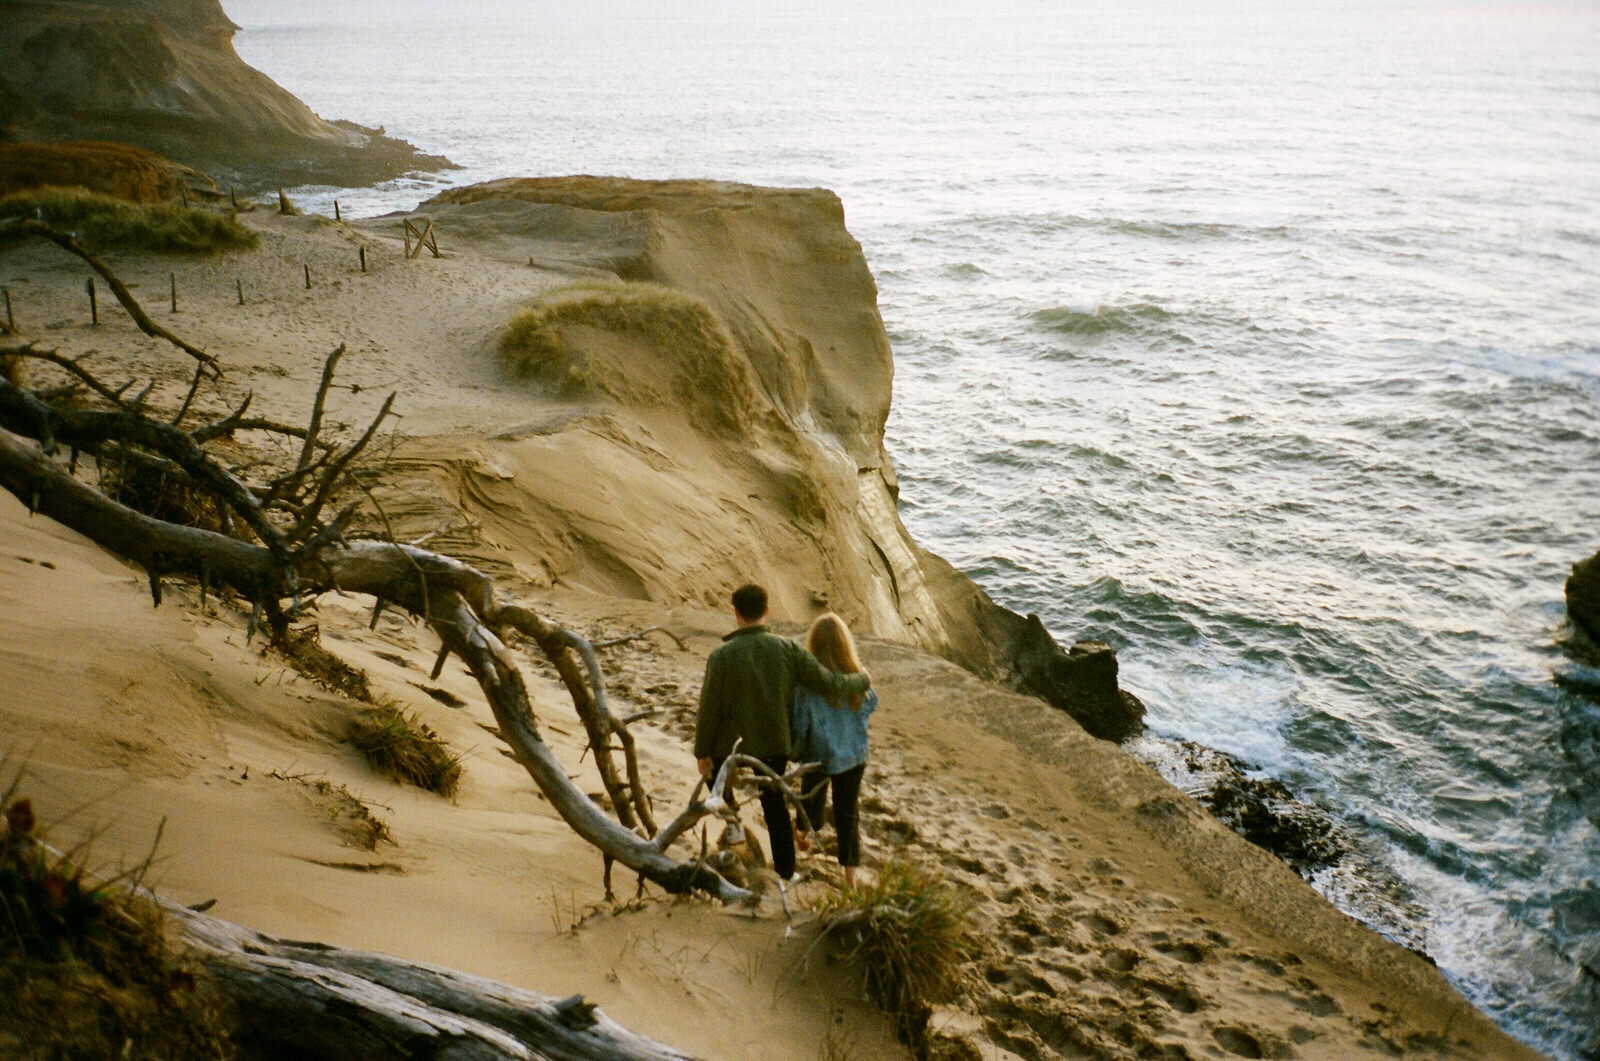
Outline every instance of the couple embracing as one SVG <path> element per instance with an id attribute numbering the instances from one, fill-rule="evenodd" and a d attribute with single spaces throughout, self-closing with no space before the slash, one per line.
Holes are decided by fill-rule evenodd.
<path id="1" fill-rule="evenodd" d="M 867 757 L 868 718 L 878 703 L 847 627 L 835 614 L 825 613 L 810 626 L 805 647 L 767 630 L 768 598 L 762 586 L 744 585 L 732 597 L 737 627 L 708 658 L 697 720 L 694 751 L 701 774 L 713 777 L 738 740 L 740 754 L 752 755 L 781 776 L 790 761 L 819 762 L 825 779 L 808 774 L 802 784 L 811 794 L 804 803 L 812 827 L 819 827 L 830 787 L 833 794 L 839 860 L 848 884 L 853 884 L 860 857 L 858 798 Z M 760 801 L 771 842 L 773 867 L 785 882 L 794 876 L 796 840 L 809 848 L 809 842 L 794 829 L 782 792 L 763 786 Z"/>

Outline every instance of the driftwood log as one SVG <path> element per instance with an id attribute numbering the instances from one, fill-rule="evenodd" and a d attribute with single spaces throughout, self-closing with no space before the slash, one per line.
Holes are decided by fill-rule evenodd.
<path id="1" fill-rule="evenodd" d="M 111 407 L 81 408 L 62 403 L 62 387 L 34 391 L 0 375 L 0 484 L 36 512 L 49 516 L 147 571 L 154 603 L 160 605 L 163 577 L 194 577 L 204 593 L 212 586 L 231 588 L 255 604 L 251 633 L 263 615 L 273 637 L 282 638 L 305 597 L 331 591 L 374 597 L 376 609 L 399 606 L 427 622 L 443 642 L 436 670 L 453 654 L 472 671 L 512 752 L 564 820 L 605 856 L 674 893 L 700 890 L 727 904 L 755 899 L 700 861 L 678 862 L 665 848 L 716 807 L 693 799 L 668 832 L 657 830 L 626 725 L 607 708 L 601 671 L 589 642 L 521 606 L 499 603 L 489 577 L 450 557 L 392 540 L 346 539 L 359 501 L 328 515 L 335 498 L 357 486 L 354 468 L 394 406 L 392 393 L 355 443 L 337 447 L 320 438 L 326 401 L 343 345 L 327 358 L 306 428 L 293 430 L 269 421 L 245 419 L 249 395 L 230 414 L 190 430 L 182 426 L 203 381 L 220 377 L 221 361 L 164 330 L 158 333 L 201 363 L 175 419 L 160 421 L 145 407 L 153 382 L 131 401 L 99 381 L 82 365 L 9 336 L 0 353 L 52 363 Z M 583 722 L 616 818 L 612 818 L 574 784 L 539 732 L 524 678 L 506 641 L 513 631 L 535 642 L 555 666 Z M 117 502 L 74 476 L 79 453 L 138 462 L 209 496 L 225 514 L 218 531 L 156 519 Z M 249 428 L 294 437 L 299 444 L 286 469 L 227 468 L 208 450 L 207 443 Z M 16 226 L 91 262 L 142 328 L 148 317 L 108 268 L 68 235 L 31 220 Z M 625 778 L 613 759 L 613 739 L 625 757 Z"/>
<path id="2" fill-rule="evenodd" d="M 290 570 L 280 565 L 274 550 L 214 532 L 153 519 L 117 503 L 78 479 L 10 429 L 15 421 L 6 417 L 19 393 L 12 384 L 0 383 L 0 484 L 35 511 L 76 530 L 108 550 L 147 569 L 155 587 L 163 573 L 188 574 L 234 588 L 252 599 L 279 599 L 295 591 L 310 594 L 332 591 L 370 596 L 420 615 L 477 678 L 506 742 L 548 800 L 575 831 L 603 853 L 674 893 L 701 890 L 726 903 L 750 899 L 750 895 L 702 864 L 675 862 L 660 846 L 607 815 L 575 785 L 539 733 L 523 677 L 498 630 L 516 629 L 535 639 L 552 636 L 550 626 L 529 608 L 496 605 L 489 577 L 452 558 L 401 544 L 374 540 L 322 541 L 293 553 Z"/>
<path id="3" fill-rule="evenodd" d="M 302 1058 L 308 1061 L 388 1061 L 397 1057 L 456 1061 L 687 1061 L 689 1056 L 624 1029 L 578 996 L 560 1000 L 462 973 L 376 954 L 277 939 L 168 903 L 161 904 L 212 988 L 233 1002 L 233 1039 L 249 1056 Z"/>

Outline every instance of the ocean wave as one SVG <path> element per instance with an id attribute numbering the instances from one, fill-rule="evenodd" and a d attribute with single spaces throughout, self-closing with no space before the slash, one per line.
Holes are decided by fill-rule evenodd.
<path id="1" fill-rule="evenodd" d="M 1293 235 L 1295 228 L 1282 224 L 1257 224 L 1235 221 L 1191 221 L 1150 218 L 1095 217 L 1072 214 L 1041 215 L 1013 215 L 1012 222 L 1030 230 L 1046 232 L 1089 229 L 1113 234 L 1163 240 L 1184 241 L 1234 239 L 1284 238 Z"/>
<path id="2" fill-rule="evenodd" d="M 1059 306 L 1036 311 L 1030 315 L 1034 321 L 1051 330 L 1074 335 L 1095 336 L 1109 333 L 1138 331 L 1151 322 L 1160 323 L 1173 320 L 1173 314 L 1159 306 L 1149 302 L 1139 302 L 1124 306 L 1096 305 L 1092 307 L 1082 306 Z"/>

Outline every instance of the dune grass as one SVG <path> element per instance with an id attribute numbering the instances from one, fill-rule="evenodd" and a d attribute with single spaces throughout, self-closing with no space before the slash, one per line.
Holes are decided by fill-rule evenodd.
<path id="1" fill-rule="evenodd" d="M 964 982 L 963 965 L 975 954 L 977 943 L 969 927 L 969 905 L 937 873 L 900 859 L 881 865 L 876 881 L 827 893 L 815 903 L 823 936 L 839 947 L 843 958 L 863 967 L 867 995 L 894 1019 L 903 1036 L 912 1043 L 922 1036 L 932 1006 L 956 996 Z"/>
<path id="2" fill-rule="evenodd" d="M 599 383 L 567 359 L 560 331 L 567 326 L 586 326 L 609 332 L 627 334 L 653 342 L 658 348 L 679 350 L 692 372 L 695 362 L 727 354 L 732 341 L 720 317 L 703 300 L 681 291 L 647 282 L 577 284 L 548 291 L 538 304 L 515 315 L 500 336 L 498 347 L 503 366 L 513 375 L 538 378 L 561 389 L 578 389 Z"/>
<path id="3" fill-rule="evenodd" d="M 391 702 L 380 702 L 377 706 L 358 715 L 352 724 L 349 739 L 381 774 L 403 783 L 412 784 L 450 799 L 457 793 L 462 773 L 460 759 L 432 729 Z"/>
<path id="4" fill-rule="evenodd" d="M 125 250 L 167 253 L 217 253 L 229 250 L 254 248 L 259 240 L 257 234 L 222 211 L 160 204 L 139 204 L 80 189 L 51 187 L 0 195 L 0 220 L 15 218 L 37 218 L 59 229 L 75 232 L 79 241 L 93 250 Z"/>
<path id="5" fill-rule="evenodd" d="M 230 533 L 225 508 L 208 490 L 197 485 L 183 473 L 169 469 L 137 446 L 102 453 L 97 465 L 100 489 L 108 498 L 145 515 L 182 526 L 193 527 L 219 533 Z M 232 534 L 241 535 L 249 532 L 242 522 L 232 526 Z"/>
<path id="6" fill-rule="evenodd" d="M 182 168 L 149 151 L 124 144 L 93 141 L 0 143 L 0 195 L 46 187 L 75 187 L 103 193 L 133 202 L 166 202 L 181 196 Z M 204 181 L 198 173 L 189 176 Z"/>
<path id="7" fill-rule="evenodd" d="M 225 1025 L 182 955 L 168 945 L 159 907 L 129 888 L 148 868 L 148 860 L 132 872 L 103 881 L 89 875 L 73 854 L 55 854 L 40 837 L 30 800 L 17 797 L 18 778 L 0 797 L 5 822 L 0 827 L 0 999 L 0 1055 L 18 1059 L 130 1057 L 173 1058 L 233 1056 Z"/>

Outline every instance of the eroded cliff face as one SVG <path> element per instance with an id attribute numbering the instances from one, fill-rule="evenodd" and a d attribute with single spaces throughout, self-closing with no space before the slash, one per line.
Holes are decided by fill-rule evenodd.
<path id="1" fill-rule="evenodd" d="M 1116 739 L 1138 729 L 1138 702 L 1117 690 L 1115 655 L 1104 645 L 1064 653 L 1040 626 L 994 603 L 971 581 L 914 543 L 897 515 L 897 485 L 883 441 L 894 370 L 871 273 L 836 195 L 823 189 L 770 189 L 717 182 L 568 177 L 498 181 L 446 193 L 418 208 L 445 232 L 469 233 L 475 249 L 566 273 L 589 271 L 602 293 L 545 293 L 528 301 L 546 305 L 564 298 L 612 298 L 603 286 L 683 293 L 682 303 L 657 294 L 623 312 L 556 315 L 537 378 L 528 381 L 570 401 L 565 416 L 489 439 L 486 462 L 463 470 L 462 498 L 508 555 L 538 556 L 549 577 L 623 594 L 725 607 L 727 593 L 744 580 L 762 581 L 774 595 L 775 614 L 801 622 L 828 606 L 866 633 L 923 647 L 989 678 L 1023 687 L 1067 709 L 1097 735 Z M 694 329 L 666 318 L 688 314 L 701 321 Z M 650 298 L 659 302 L 660 326 L 649 323 Z"/>
<path id="2" fill-rule="evenodd" d="M 104 140 L 137 145 L 244 187 L 310 182 L 361 184 L 390 178 L 415 169 L 438 169 L 450 165 L 445 159 L 420 153 L 410 145 L 352 124 L 326 121 L 236 54 L 231 42 L 236 29 L 216 0 L 12 0 L 4 5 L 5 32 L 0 33 L 0 138 L 18 141 Z"/>

